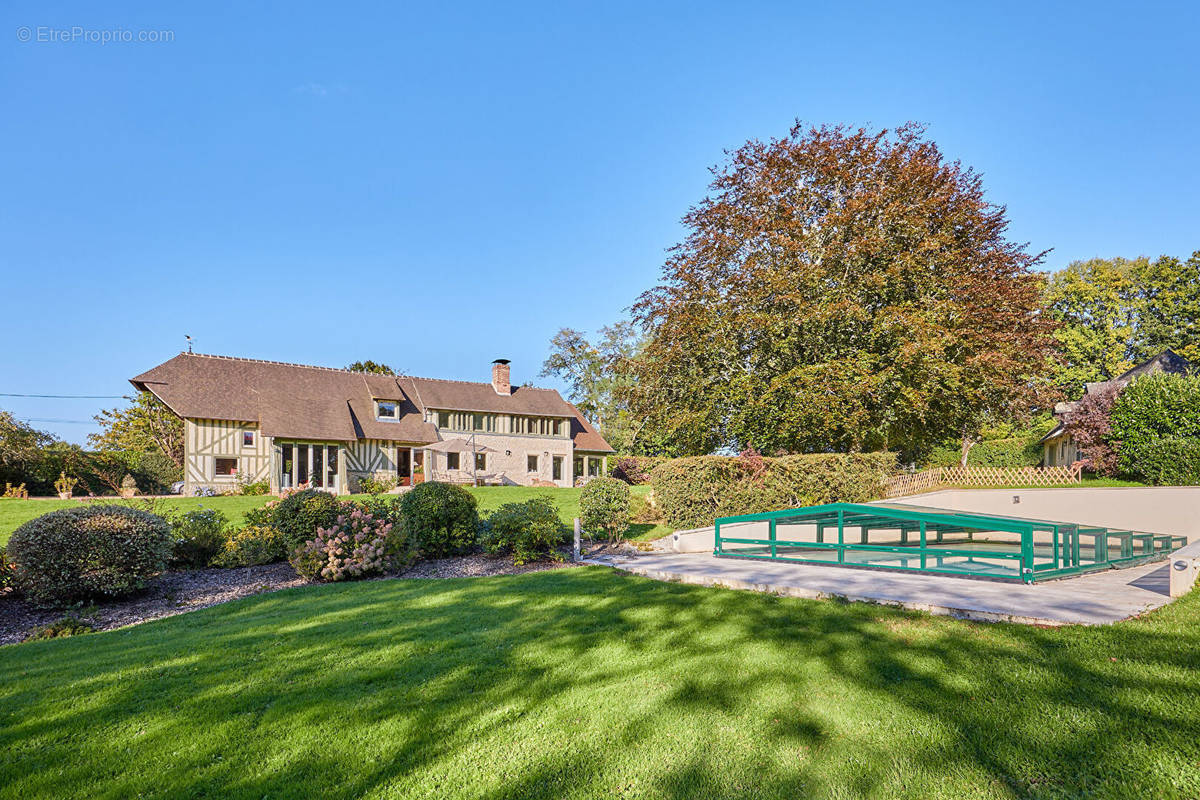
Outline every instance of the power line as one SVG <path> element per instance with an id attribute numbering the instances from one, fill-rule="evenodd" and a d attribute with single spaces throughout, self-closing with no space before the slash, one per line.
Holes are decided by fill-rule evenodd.
<path id="1" fill-rule="evenodd" d="M 133 399 L 132 397 L 124 395 L 113 396 L 99 395 L 67 395 L 35 394 L 0 393 L 0 397 L 38 398 L 41 399 Z"/>
<path id="2" fill-rule="evenodd" d="M 68 424 L 83 424 L 96 425 L 96 421 L 47 418 L 26 418 L 21 421 L 32 423 L 45 423 Z"/>

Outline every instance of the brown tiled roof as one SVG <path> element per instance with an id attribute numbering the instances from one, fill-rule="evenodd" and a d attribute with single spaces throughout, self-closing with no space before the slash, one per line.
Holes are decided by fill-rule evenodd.
<path id="1" fill-rule="evenodd" d="M 514 386 L 511 395 L 497 395 L 491 384 L 351 372 L 332 368 L 199 354 L 183 353 L 130 380 L 135 387 L 152 391 L 183 418 L 258 422 L 266 436 L 334 441 L 372 439 L 424 443 L 438 440 L 437 428 L 424 420 L 425 409 L 474 411 L 571 418 L 572 435 L 577 448 L 612 453 L 612 449 L 574 406 L 563 400 L 555 390 Z M 374 401 L 395 400 L 400 408 L 399 422 L 377 421 Z"/>
<path id="2" fill-rule="evenodd" d="M 520 386 L 511 387 L 511 395 L 499 395 L 490 384 L 414 377 L 407 379 L 414 385 L 424 407 L 431 409 L 490 412 L 544 416 L 565 417 L 571 414 L 571 407 L 555 390 Z"/>
<path id="3" fill-rule="evenodd" d="M 572 412 L 571 425 L 571 432 L 575 449 L 597 452 L 606 452 L 611 453 L 615 451 L 587 420 L 573 404 L 567 403 Z"/>
<path id="4" fill-rule="evenodd" d="M 365 374 L 327 368 L 216 356 L 183 353 L 130 380 L 136 388 L 151 390 L 181 417 L 259 422 L 265 436 L 340 441 L 368 438 L 420 443 L 437 440 L 435 427 L 424 421 L 423 413 L 404 391 L 395 377 Z M 397 400 L 402 412 L 398 422 L 381 422 L 375 419 L 373 399 Z"/>

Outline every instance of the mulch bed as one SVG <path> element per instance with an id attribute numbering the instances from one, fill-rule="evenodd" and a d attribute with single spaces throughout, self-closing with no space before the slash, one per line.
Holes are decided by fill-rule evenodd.
<path id="1" fill-rule="evenodd" d="M 243 597 L 307 584 L 286 562 L 268 565 L 228 569 L 214 568 L 165 572 L 154 580 L 144 592 L 128 599 L 96 605 L 72 612 L 98 630 L 108 630 L 175 615 L 227 602 Z M 475 577 L 517 574 L 577 566 L 571 562 L 569 551 L 564 551 L 564 561 L 534 562 L 518 566 L 513 564 L 511 556 L 495 557 L 479 554 L 420 562 L 412 567 L 381 579 L 429 579 Z M 0 593 L 0 644 L 9 644 L 22 641 L 34 630 L 64 617 L 64 611 L 42 609 L 19 597 Z M 608 553 L 610 547 L 585 547 L 588 556 Z"/>

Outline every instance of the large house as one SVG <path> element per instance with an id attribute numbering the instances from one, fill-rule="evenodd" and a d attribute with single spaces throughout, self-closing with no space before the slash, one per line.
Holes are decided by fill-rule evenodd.
<path id="1" fill-rule="evenodd" d="M 1187 375 L 1191 370 L 1191 363 L 1168 348 L 1156 356 L 1137 365 L 1117 377 L 1107 381 L 1086 383 L 1084 396 L 1097 394 L 1114 389 L 1122 389 L 1137 377 L 1161 372 Z M 1081 459 L 1079 446 L 1065 427 L 1063 419 L 1078 407 L 1078 401 L 1056 403 L 1054 414 L 1058 421 L 1055 427 L 1040 440 L 1043 447 L 1043 462 L 1045 466 L 1068 466 Z"/>
<path id="2" fill-rule="evenodd" d="M 429 480 L 568 487 L 606 472 L 608 455 L 615 452 L 579 411 L 553 390 L 511 385 L 509 361 L 501 359 L 493 362 L 490 382 L 481 383 L 353 372 L 345 370 L 213 355 L 183 353 L 130 380 L 136 389 L 152 393 L 185 421 L 184 493 L 207 489 L 222 491 L 240 482 L 268 481 L 273 492 L 305 486 L 341 493 L 356 492 L 363 477 L 395 477 L 401 486 Z"/>

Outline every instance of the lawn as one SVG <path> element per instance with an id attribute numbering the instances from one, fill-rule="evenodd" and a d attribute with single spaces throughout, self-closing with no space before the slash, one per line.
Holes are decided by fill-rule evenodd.
<path id="1" fill-rule="evenodd" d="M 468 489 L 478 498 L 480 512 L 491 511 L 505 503 L 523 501 L 535 496 L 548 495 L 554 500 L 565 523 L 570 524 L 579 514 L 579 495 L 582 490 L 577 488 L 564 489 L 520 487 L 473 487 Z M 0 499 L 0 545 L 6 543 L 12 532 L 22 523 L 53 510 L 80 505 L 79 501 L 42 498 L 22 499 Z M 220 509 L 234 525 L 241 526 L 246 512 L 265 503 L 272 498 L 265 496 L 221 496 L 217 497 L 171 497 L 159 501 L 165 508 L 187 510 L 203 507 Z M 630 539 L 652 539 L 669 534 L 672 530 L 662 525 L 639 524 L 633 526 L 629 534 Z M 650 486 L 631 487 L 635 495 L 644 496 L 650 491 Z"/>
<path id="2" fill-rule="evenodd" d="M 803 600 L 650 581 L 595 567 L 496 578 L 382 581 L 303 588 L 265 595 L 113 632 L 0 648 L 0 797 L 471 798 L 800 798 L 1200 797 L 1200 591 L 1142 619 L 1102 628 L 1049 629 L 968 623 L 875 605 Z"/>

